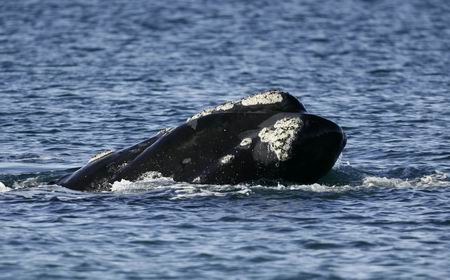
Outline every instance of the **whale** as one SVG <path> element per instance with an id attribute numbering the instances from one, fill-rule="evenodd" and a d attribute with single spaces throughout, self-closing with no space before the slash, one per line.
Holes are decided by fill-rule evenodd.
<path id="1" fill-rule="evenodd" d="M 124 149 L 105 152 L 95 156 L 84 166 L 72 173 L 64 175 L 55 183 L 67 188 L 82 191 L 109 191 L 114 182 L 124 180 L 133 181 L 155 173 L 165 177 L 171 177 L 175 181 L 197 184 L 233 184 L 257 182 L 263 180 L 292 182 L 302 184 L 314 183 L 330 171 L 346 145 L 347 138 L 342 128 L 332 121 L 306 111 L 305 107 L 296 97 L 282 90 L 268 90 L 233 101 L 223 103 L 213 108 L 206 109 L 194 115 L 176 127 L 164 129 L 148 139 Z"/>

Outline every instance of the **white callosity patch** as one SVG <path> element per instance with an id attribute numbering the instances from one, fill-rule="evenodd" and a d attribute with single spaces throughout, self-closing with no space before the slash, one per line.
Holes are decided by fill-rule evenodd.
<path id="1" fill-rule="evenodd" d="M 191 163 L 191 158 L 186 158 L 182 160 L 182 164 L 187 164 Z"/>
<path id="2" fill-rule="evenodd" d="M 114 152 L 110 150 L 107 151 L 103 151 L 95 155 L 91 158 L 89 159 L 88 163 L 90 163 L 94 161 L 98 160 Z"/>
<path id="3" fill-rule="evenodd" d="M 231 160 L 233 160 L 235 156 L 230 154 L 228 155 L 226 155 L 221 158 L 220 161 L 221 164 L 227 164 L 231 162 Z"/>
<path id="4" fill-rule="evenodd" d="M 199 113 L 198 113 L 187 119 L 188 122 L 199 118 L 210 114 L 214 112 L 215 112 L 214 108 L 209 108 L 204 110 Z"/>
<path id="5" fill-rule="evenodd" d="M 220 105 L 215 108 L 215 110 L 220 111 L 225 111 L 230 110 L 234 107 L 234 103 L 232 102 L 228 102 L 230 103 L 227 103 Z"/>
<path id="6" fill-rule="evenodd" d="M 201 112 L 196 114 L 187 120 L 188 122 L 213 113 L 220 112 L 224 112 L 228 111 L 232 109 L 237 105 L 248 106 L 269 104 L 273 104 L 278 103 L 283 101 L 282 91 L 278 90 L 272 90 L 270 91 L 262 92 L 252 96 L 241 99 L 237 101 L 228 102 L 220 105 L 214 108 L 210 108 L 206 109 Z"/>
<path id="7" fill-rule="evenodd" d="M 163 177 L 162 173 L 161 173 L 157 171 L 150 171 L 146 172 L 139 177 L 140 180 L 151 179 L 158 179 Z"/>
<path id="8" fill-rule="evenodd" d="M 229 102 L 220 105 L 214 108 L 210 108 L 206 109 L 201 112 L 196 114 L 187 120 L 188 121 L 194 120 L 204 116 L 209 115 L 215 112 L 226 111 L 230 110 L 234 107 L 235 103 L 233 102 Z"/>
<path id="9" fill-rule="evenodd" d="M 303 124 L 302 120 L 298 117 L 287 117 L 277 121 L 272 127 L 266 127 L 261 130 L 258 135 L 262 141 L 260 142 L 268 143 L 269 147 L 275 154 L 280 161 L 287 161 L 290 157 L 290 152 L 293 143 L 297 136 L 299 130 Z"/>
<path id="10" fill-rule="evenodd" d="M 199 177 L 195 177 L 197 178 L 194 178 L 192 182 L 195 183 L 200 183 L 201 182 L 201 178 Z"/>
<path id="11" fill-rule="evenodd" d="M 283 97 L 281 93 L 281 91 L 275 90 L 271 91 L 269 91 L 258 94 L 242 99 L 241 104 L 244 106 L 248 106 L 266 104 L 273 104 L 278 103 L 283 101 Z"/>
<path id="12" fill-rule="evenodd" d="M 243 147 L 248 147 L 250 144 L 251 146 L 252 140 L 251 138 L 245 138 L 241 141 L 240 146 Z"/>
<path id="13" fill-rule="evenodd" d="M 159 134 L 166 134 L 170 132 L 175 128 L 171 127 L 170 128 L 166 128 L 162 129 L 157 133 Z"/>

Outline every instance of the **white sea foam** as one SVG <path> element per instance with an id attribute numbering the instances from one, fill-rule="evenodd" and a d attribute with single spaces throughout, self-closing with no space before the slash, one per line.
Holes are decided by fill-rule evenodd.
<path id="1" fill-rule="evenodd" d="M 6 192 L 11 190 L 11 188 L 6 187 L 1 181 L 0 183 L 0 193 L 2 192 Z"/>
<path id="2" fill-rule="evenodd" d="M 285 190 L 290 191 L 300 190 L 305 191 L 321 193 L 326 192 L 337 193 L 374 188 L 419 188 L 442 187 L 450 187 L 450 182 L 446 174 L 441 172 L 436 171 L 435 173 L 423 176 L 419 178 L 409 179 L 390 178 L 384 177 L 368 176 L 362 179 L 362 181 L 358 184 L 332 185 L 327 185 L 318 183 L 306 185 L 299 185 L 279 184 L 276 186 L 263 186 L 259 185 L 251 187 L 252 190 L 260 189 L 264 189 L 281 191 Z"/>
<path id="3" fill-rule="evenodd" d="M 122 180 L 113 183 L 110 190 L 115 193 L 130 193 L 155 192 L 159 195 L 163 195 L 172 200 L 181 199 L 187 199 L 197 197 L 213 196 L 215 197 L 231 195 L 244 196 L 250 196 L 255 193 L 261 192 L 274 191 L 278 192 L 301 191 L 316 193 L 341 193 L 381 188 L 404 189 L 450 188 L 450 182 L 446 173 L 437 171 L 420 177 L 408 179 L 392 178 L 380 176 L 367 176 L 356 181 L 334 185 L 323 183 L 318 183 L 306 185 L 298 184 L 287 184 L 281 183 L 274 185 L 246 184 L 228 185 L 198 184 L 194 184 L 179 182 L 175 182 L 172 178 L 164 177 L 158 172 L 148 172 L 135 181 Z M 59 186 L 43 184 L 41 177 L 37 176 L 14 182 L 11 187 L 7 187 L 4 183 L 0 182 L 0 192 L 19 191 L 20 195 L 28 197 L 32 197 L 34 193 L 28 191 L 24 192 L 21 190 L 33 188 L 55 191 L 62 191 L 72 193 L 79 193 L 77 191 L 73 191 Z"/>
<path id="4" fill-rule="evenodd" d="M 195 197 L 212 196 L 224 196 L 230 193 L 241 195 L 247 195 L 251 192 L 248 185 L 212 185 L 192 184 L 180 182 L 176 182 L 171 178 L 160 176 L 159 177 L 157 172 L 150 172 L 145 176 L 141 176 L 140 180 L 134 181 L 123 180 L 114 182 L 111 189 L 112 192 L 121 193 L 130 193 L 154 191 L 165 193 L 169 196 L 169 199 L 183 199 Z"/>
<path id="5" fill-rule="evenodd" d="M 42 185 L 42 178 L 41 178 L 38 176 L 34 177 L 30 177 L 25 179 L 26 180 L 16 181 L 14 182 L 12 188 L 15 189 L 28 188 L 36 186 Z"/>
<path id="6" fill-rule="evenodd" d="M 405 179 L 381 177 L 371 176 L 365 177 L 362 182 L 362 187 L 377 187 L 400 188 L 415 188 L 438 187 L 443 187 L 450 186 L 450 182 L 449 182 L 446 174 L 438 171 L 435 172 L 435 173 L 428 175 L 423 176 L 419 178 L 411 179 Z"/>
<path id="7" fill-rule="evenodd" d="M 229 185 L 195 184 L 176 182 L 171 178 L 155 176 L 155 173 L 149 173 L 149 176 L 142 177 L 138 180 L 133 182 L 125 180 L 112 183 L 112 191 L 119 193 L 130 193 L 154 191 L 161 192 L 168 195 L 170 199 L 186 199 L 195 197 L 237 195 L 240 196 L 248 196 L 260 191 L 302 191 L 320 193 L 336 193 L 351 192 L 357 190 L 384 188 L 418 188 L 441 187 L 450 187 L 450 183 L 445 173 L 439 172 L 412 179 L 387 178 L 385 177 L 367 176 L 357 183 L 338 185 L 329 185 L 316 183 L 307 185 L 295 184 L 284 184 L 280 183 L 276 185 L 245 184 Z"/>

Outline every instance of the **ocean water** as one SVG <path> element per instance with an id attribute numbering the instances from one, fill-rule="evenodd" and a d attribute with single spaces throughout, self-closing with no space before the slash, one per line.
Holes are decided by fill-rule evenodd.
<path id="1" fill-rule="evenodd" d="M 1 0 L 0 6 L 0 279 L 425 279 L 450 279 L 450 44 L 450 2 L 445 0 L 313 1 L 185 1 Z M 100 151 L 126 147 L 149 137 L 160 129 L 177 125 L 201 109 L 271 88 L 282 88 L 299 98 L 310 112 L 329 118 L 342 126 L 348 135 L 347 147 L 333 170 L 318 183 L 310 185 L 194 185 L 174 182 L 171 178 L 146 178 L 136 182 L 115 182 L 111 192 L 87 193 L 72 191 L 48 182 L 85 164 L 90 157 Z"/>

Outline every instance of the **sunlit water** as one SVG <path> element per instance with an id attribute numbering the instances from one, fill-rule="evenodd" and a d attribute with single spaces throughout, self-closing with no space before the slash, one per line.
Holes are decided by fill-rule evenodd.
<path id="1" fill-rule="evenodd" d="M 450 149 L 450 1 L 225 1 L 57 1 L 5 0 L 0 4 L 0 278 L 9 279 L 137 279 L 141 278 L 300 279 L 320 278 L 339 279 L 450 279 Z M 318 183 L 310 185 L 280 184 L 196 185 L 174 182 L 169 178 L 149 176 L 135 182 L 115 182 L 111 193 L 81 193 L 47 183 L 84 164 L 97 152 L 125 147 L 147 138 L 162 128 L 177 125 L 202 108 L 270 88 L 281 88 L 300 98 L 308 110 L 337 122 L 347 132 L 348 142 L 344 154 L 332 171 Z"/>

